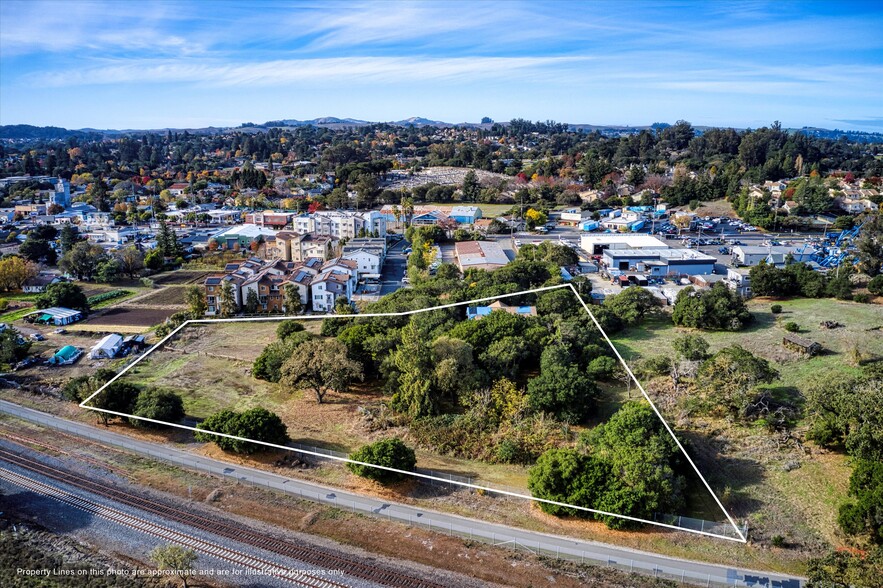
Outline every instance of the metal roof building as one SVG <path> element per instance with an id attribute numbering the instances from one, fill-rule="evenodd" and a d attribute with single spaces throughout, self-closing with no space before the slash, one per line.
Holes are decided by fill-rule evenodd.
<path id="1" fill-rule="evenodd" d="M 474 268 L 490 270 L 496 269 L 504 266 L 509 263 L 509 259 L 505 252 L 500 245 L 495 242 L 489 241 L 466 241 L 456 243 L 455 250 L 458 266 L 462 272 Z"/>

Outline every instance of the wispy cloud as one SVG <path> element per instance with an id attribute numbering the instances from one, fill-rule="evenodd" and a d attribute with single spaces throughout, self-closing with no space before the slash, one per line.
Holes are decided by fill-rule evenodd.
<path id="1" fill-rule="evenodd" d="M 288 85 L 306 82 L 362 82 L 381 83 L 435 80 L 476 80 L 505 79 L 517 75 L 521 81 L 538 81 L 559 76 L 562 68 L 570 68 L 591 60 L 583 57 L 488 57 L 480 58 L 348 57 L 280 60 L 229 65 L 210 61 L 144 60 L 118 62 L 75 70 L 39 73 L 28 76 L 27 83 L 49 87 L 115 84 L 135 82 L 144 84 L 155 83 L 195 83 L 222 86 L 256 85 L 271 86 Z"/>

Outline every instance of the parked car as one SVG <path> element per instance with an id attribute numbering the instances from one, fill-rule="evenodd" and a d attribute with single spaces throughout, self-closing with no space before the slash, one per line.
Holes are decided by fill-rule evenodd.
<path id="1" fill-rule="evenodd" d="M 66 329 L 62 328 L 58 328 L 53 331 L 53 332 L 57 334 L 63 334 L 67 333 Z"/>
<path id="2" fill-rule="evenodd" d="M 29 335 L 29 338 L 34 341 L 43 341 L 46 339 L 45 338 L 42 334 L 38 333 L 33 333 Z"/>

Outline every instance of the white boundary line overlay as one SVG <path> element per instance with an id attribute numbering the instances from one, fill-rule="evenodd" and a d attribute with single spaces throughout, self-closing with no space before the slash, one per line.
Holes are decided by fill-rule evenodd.
<path id="1" fill-rule="evenodd" d="M 401 474 L 528 500 L 656 526 L 736 542 L 747 543 L 747 539 L 719 499 L 675 435 L 673 431 L 599 323 L 572 283 L 567 283 L 432 307 L 394 313 L 377 313 L 334 315 L 296 315 L 216 319 L 189 319 L 176 328 L 79 404 L 80 408 L 141 421 L 258 444 L 276 449 L 281 449 L 330 460 L 376 468 Z M 569 288 L 582 306 L 668 432 L 736 532 L 739 538 L 639 518 L 555 501 L 484 486 L 441 478 L 435 476 L 378 465 L 262 441 L 201 429 L 180 424 L 166 422 L 86 405 L 89 401 L 155 351 L 190 324 L 209 324 L 239 322 L 269 322 L 287 320 L 322 320 L 330 318 L 361 318 L 406 316 L 505 298 L 553 290 Z"/>

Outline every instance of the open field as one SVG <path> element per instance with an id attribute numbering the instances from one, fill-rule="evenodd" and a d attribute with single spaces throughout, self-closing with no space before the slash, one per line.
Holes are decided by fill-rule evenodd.
<path id="1" fill-rule="evenodd" d="M 727 419 L 683 414 L 677 409 L 669 409 L 668 420 L 679 427 L 690 444 L 687 449 L 735 517 L 748 519 L 754 539 L 767 539 L 781 534 L 787 543 L 806 549 L 820 549 L 827 544 L 840 544 L 843 540 L 836 523 L 837 510 L 846 497 L 850 467 L 845 455 L 829 452 L 806 442 L 798 444 L 761 428 L 736 424 Z M 865 359 L 883 357 L 883 337 L 878 327 L 883 326 L 883 306 L 823 299 L 772 300 L 759 298 L 748 302 L 756 321 L 751 327 L 741 332 L 701 332 L 713 352 L 735 343 L 770 361 L 779 372 L 780 378 L 767 386 L 800 402 L 801 392 L 808 384 L 827 381 L 838 376 L 860 373 L 849 357 L 856 346 Z M 691 330 L 675 328 L 666 317 L 614 336 L 614 343 L 629 363 L 638 358 L 662 354 L 674 355 L 670 344 L 675 337 Z M 819 342 L 826 351 L 817 357 L 804 358 L 782 347 L 783 330 L 779 323 L 793 321 L 801 326 L 800 336 Z M 664 388 L 664 378 L 645 384 L 652 395 Z M 818 326 L 823 320 L 836 320 L 845 326 L 829 330 Z M 772 303 L 782 304 L 784 310 L 778 317 L 769 311 Z M 803 425 L 799 422 L 793 433 L 798 440 L 803 436 Z"/>
<path id="2" fill-rule="evenodd" d="M 738 344 L 773 363 L 780 373 L 780 380 L 770 385 L 776 387 L 784 386 L 800 388 L 808 383 L 829 378 L 838 373 L 857 374 L 859 369 L 849 364 L 848 356 L 855 346 L 866 357 L 883 357 L 883 306 L 825 299 L 770 300 L 764 297 L 749 300 L 748 306 L 756 320 L 748 329 L 737 332 L 701 332 L 702 336 L 709 342 L 712 353 L 726 346 Z M 668 318 L 661 318 L 640 328 L 631 329 L 613 337 L 614 343 L 628 362 L 632 357 L 672 353 L 671 344 L 673 338 L 693 330 L 674 327 Z M 818 356 L 808 359 L 782 347 L 782 338 L 786 332 L 778 323 L 794 321 L 801 327 L 800 336 L 820 343 L 826 351 Z M 820 321 L 835 320 L 845 326 L 834 329 L 821 328 Z M 770 311 L 771 304 L 781 304 L 784 310 L 778 317 Z"/>

